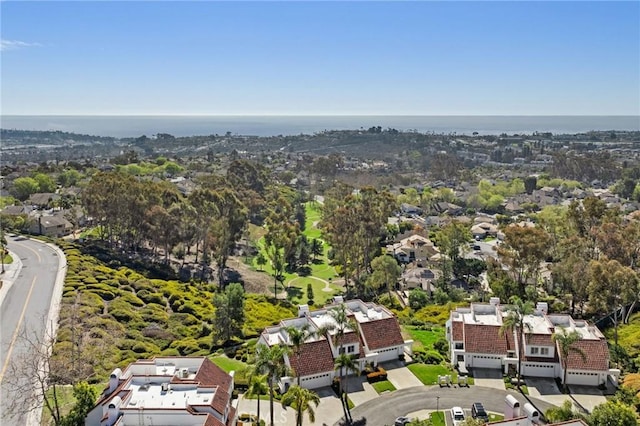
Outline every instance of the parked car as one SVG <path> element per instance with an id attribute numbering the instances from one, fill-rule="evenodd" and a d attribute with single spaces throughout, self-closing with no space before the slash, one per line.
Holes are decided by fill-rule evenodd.
<path id="1" fill-rule="evenodd" d="M 396 418 L 394 424 L 396 426 L 404 426 L 411 422 L 411 421 L 408 417 L 404 416 L 399 416 L 401 417 Z"/>
<path id="2" fill-rule="evenodd" d="M 455 426 L 459 426 L 465 419 L 464 410 L 460 407 L 456 406 L 456 407 L 451 408 L 451 416 L 453 421 L 453 425 Z"/>
<path id="3" fill-rule="evenodd" d="M 471 414 L 473 418 L 477 418 L 486 422 L 490 421 L 486 411 L 485 410 L 482 403 L 478 402 L 474 402 L 471 409 Z"/>

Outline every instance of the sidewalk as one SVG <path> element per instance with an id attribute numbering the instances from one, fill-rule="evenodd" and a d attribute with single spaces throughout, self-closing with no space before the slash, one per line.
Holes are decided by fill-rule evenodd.
<path id="1" fill-rule="evenodd" d="M 2 286 L 0 289 L 0 308 L 2 305 L 4 300 L 7 293 L 14 283 L 20 272 L 22 268 L 22 263 L 19 257 L 15 253 L 8 251 L 13 260 L 12 264 L 5 264 L 4 267 L 5 272 L 0 274 L 0 281 L 2 281 Z"/>

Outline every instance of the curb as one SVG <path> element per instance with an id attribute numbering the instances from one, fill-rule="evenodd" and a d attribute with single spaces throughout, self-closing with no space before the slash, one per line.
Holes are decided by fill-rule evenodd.
<path id="1" fill-rule="evenodd" d="M 2 305 L 7 294 L 14 283 L 16 278 L 19 274 L 22 268 L 22 263 L 20 259 L 14 252 L 7 250 L 13 261 L 11 264 L 5 264 L 5 273 L 0 276 L 0 281 L 2 281 L 2 288 L 0 288 L 0 309 Z"/>

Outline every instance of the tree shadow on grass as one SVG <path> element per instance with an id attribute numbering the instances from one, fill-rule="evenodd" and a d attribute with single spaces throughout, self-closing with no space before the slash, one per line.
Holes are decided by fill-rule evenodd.
<path id="1" fill-rule="evenodd" d="M 302 289 L 292 286 L 290 286 L 286 288 L 287 295 L 287 299 L 300 299 L 304 296 L 303 295 Z"/>

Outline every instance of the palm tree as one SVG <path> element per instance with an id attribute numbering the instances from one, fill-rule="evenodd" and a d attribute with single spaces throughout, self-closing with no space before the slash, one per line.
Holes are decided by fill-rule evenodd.
<path id="1" fill-rule="evenodd" d="M 553 334 L 552 339 L 556 344 L 560 353 L 563 370 L 563 378 L 562 382 L 564 390 L 566 391 L 567 385 L 566 385 L 568 365 L 568 359 L 570 352 L 576 352 L 581 356 L 583 360 L 586 360 L 586 355 L 582 349 L 572 346 L 583 337 L 575 330 L 568 332 L 564 327 L 559 327 L 560 331 Z"/>
<path id="2" fill-rule="evenodd" d="M 284 327 L 289 339 L 289 343 L 290 343 L 293 349 L 293 353 L 296 358 L 296 361 L 299 361 L 302 346 L 305 342 L 308 339 L 314 335 L 314 332 L 310 330 L 309 324 L 304 324 L 301 328 L 297 328 L 293 326 Z M 297 371 L 294 372 L 297 378 L 297 383 L 299 387 L 301 378 Z M 297 362 L 296 365 L 300 365 Z"/>
<path id="3" fill-rule="evenodd" d="M 335 322 L 335 324 L 332 328 L 335 332 L 333 336 L 333 342 L 334 346 L 338 351 L 339 356 L 336 360 L 340 359 L 340 355 L 345 355 L 345 351 L 343 349 L 343 339 L 348 330 L 352 330 L 357 333 L 358 329 L 357 324 L 348 315 L 346 304 L 343 303 L 338 306 L 328 311 L 329 314 Z M 346 421 L 350 424 L 350 411 L 348 406 L 348 402 L 343 385 L 345 381 L 344 372 L 345 369 L 341 366 L 340 371 L 340 394 Z"/>
<path id="4" fill-rule="evenodd" d="M 260 424 L 260 396 L 267 393 L 269 389 L 267 385 L 267 376 L 258 374 L 251 374 L 250 378 L 250 382 L 248 390 L 248 393 L 256 397 L 257 399 L 257 424 Z"/>
<path id="5" fill-rule="evenodd" d="M 296 410 L 296 426 L 302 426 L 303 422 L 303 415 L 306 411 L 309 419 L 313 424 L 315 421 L 315 413 L 312 404 L 313 404 L 317 407 L 320 401 L 318 394 L 310 390 L 293 384 L 282 397 L 281 402 L 283 407 L 290 406 Z"/>
<path id="6" fill-rule="evenodd" d="M 340 396 L 345 414 L 345 418 L 348 424 L 352 422 L 350 410 L 348 404 L 348 374 L 352 372 L 357 374 L 358 370 L 358 367 L 353 356 L 342 353 L 335 359 L 334 368 L 340 371 Z M 346 370 L 346 376 L 343 374 Z"/>
<path id="7" fill-rule="evenodd" d="M 284 355 L 288 353 L 288 348 L 277 344 L 270 347 L 263 344 L 259 344 L 256 349 L 255 370 L 266 375 L 269 391 L 270 413 L 270 425 L 274 426 L 274 385 L 280 378 L 286 374 L 287 370 L 284 360 Z"/>
<path id="8" fill-rule="evenodd" d="M 517 383 L 518 389 L 520 386 L 521 375 L 522 351 L 520 349 L 524 344 L 524 338 L 525 328 L 529 334 L 532 326 L 524 321 L 525 316 L 533 313 L 534 309 L 533 303 L 529 301 L 524 302 L 517 296 L 512 296 L 510 300 L 511 306 L 508 311 L 508 315 L 503 318 L 503 323 L 500 329 L 500 335 L 504 336 L 506 331 L 517 333 L 517 346 L 520 353 L 518 353 Z"/>

